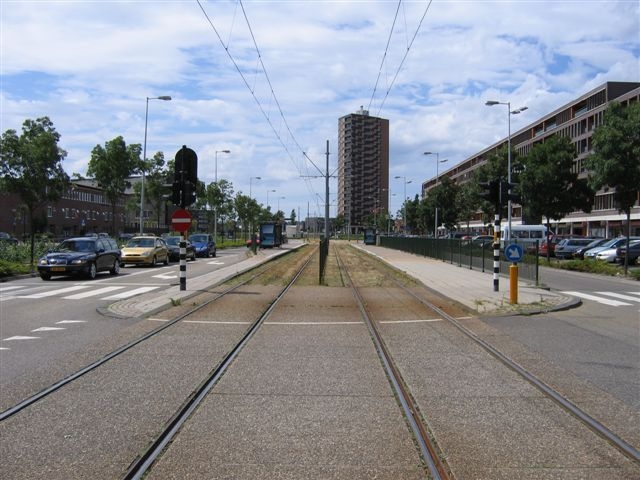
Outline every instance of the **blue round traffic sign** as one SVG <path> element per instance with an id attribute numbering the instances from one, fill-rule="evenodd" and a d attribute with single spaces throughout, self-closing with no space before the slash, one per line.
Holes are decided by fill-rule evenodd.
<path id="1" fill-rule="evenodd" d="M 504 254 L 506 259 L 511 262 L 519 262 L 522 258 L 524 254 L 524 251 L 521 245 L 517 244 L 508 244 L 504 250 Z"/>

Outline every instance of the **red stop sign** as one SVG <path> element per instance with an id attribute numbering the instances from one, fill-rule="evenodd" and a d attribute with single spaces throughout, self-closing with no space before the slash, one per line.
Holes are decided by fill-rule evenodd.
<path id="1" fill-rule="evenodd" d="M 192 218 L 190 213 L 185 209 L 177 209 L 172 215 L 172 226 L 174 230 L 181 232 L 186 232 L 190 227 Z"/>

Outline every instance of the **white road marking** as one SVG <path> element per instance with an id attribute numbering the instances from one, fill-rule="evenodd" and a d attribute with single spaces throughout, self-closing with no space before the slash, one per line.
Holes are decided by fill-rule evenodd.
<path id="1" fill-rule="evenodd" d="M 152 286 L 150 287 L 141 287 L 130 291 L 124 292 L 110 296 L 101 298 L 101 300 L 115 300 L 124 299 L 133 296 L 148 292 L 160 288 L 157 286 Z"/>
<path id="2" fill-rule="evenodd" d="M 215 261 L 206 262 L 210 265 L 223 265 L 226 263 L 224 262 L 220 262 L 222 261 L 213 260 Z"/>
<path id="3" fill-rule="evenodd" d="M 33 332 L 53 331 L 66 330 L 66 328 L 60 327 L 41 327 L 30 331 Z"/>
<path id="4" fill-rule="evenodd" d="M 610 292 L 599 291 L 597 292 L 593 292 L 597 294 L 609 296 L 620 299 L 621 300 L 625 300 L 635 302 L 640 302 L 640 297 L 636 298 L 629 295 L 619 294 L 620 293 Z M 628 292 L 631 293 L 635 293 L 633 292 Z"/>
<path id="5" fill-rule="evenodd" d="M 0 286 L 0 293 L 17 289 L 24 288 L 26 287 L 23 285 L 13 285 L 11 286 Z"/>
<path id="6" fill-rule="evenodd" d="M 193 320 L 185 320 L 184 323 L 190 323 L 211 324 L 231 324 L 246 325 L 252 323 L 247 321 L 246 322 L 238 321 L 240 322 L 228 321 L 213 321 Z"/>
<path id="7" fill-rule="evenodd" d="M 88 291 L 72 295 L 63 297 L 65 299 L 72 300 L 76 300 L 85 298 L 93 296 L 101 295 L 112 291 L 119 290 L 126 287 L 120 286 L 109 286 L 94 290 Z"/>
<path id="8" fill-rule="evenodd" d="M 563 293 L 594 301 L 607 305 L 614 306 L 627 306 L 631 305 L 631 304 L 615 300 L 611 300 L 593 295 L 575 291 L 563 291 Z"/>
<path id="9" fill-rule="evenodd" d="M 168 274 L 159 274 L 157 275 L 153 275 L 154 278 L 167 279 L 174 279 L 178 277 L 178 275 L 176 274 L 166 275 Z"/>
<path id="10" fill-rule="evenodd" d="M 37 339 L 41 338 L 42 337 L 28 336 L 14 336 L 12 337 L 11 337 L 3 339 L 3 341 L 26 340 Z"/>
<path id="11" fill-rule="evenodd" d="M 418 319 L 414 320 L 410 320 L 388 321 L 382 321 L 378 323 L 385 324 L 391 324 L 412 323 L 421 323 L 436 322 L 440 322 L 444 320 L 442 319 Z"/>
<path id="12" fill-rule="evenodd" d="M 76 291 L 84 289 L 89 288 L 89 285 L 78 285 L 75 286 L 59 289 L 49 291 L 30 295 L 20 296 L 22 295 L 17 295 L 16 298 L 27 298 L 31 299 L 42 298 L 57 295 L 64 293 Z"/>
<path id="13" fill-rule="evenodd" d="M 264 322 L 264 325 L 301 325 L 305 326 L 312 325 L 363 325 L 364 323 L 362 320 L 357 322 Z"/>
<path id="14" fill-rule="evenodd" d="M 84 320 L 63 320 L 55 323 L 58 324 L 67 324 L 82 323 L 86 323 L 86 321 Z"/>

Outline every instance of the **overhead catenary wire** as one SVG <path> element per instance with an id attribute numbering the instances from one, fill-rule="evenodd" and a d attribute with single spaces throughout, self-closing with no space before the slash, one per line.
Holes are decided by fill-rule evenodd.
<path id="1" fill-rule="evenodd" d="M 411 40 L 396 70 L 392 80 L 386 91 L 379 108 L 377 114 L 379 116 L 395 82 L 409 54 L 417 36 L 420 31 L 425 18 L 429 10 L 433 0 L 429 0 Z M 391 37 L 396 21 L 401 2 L 403 0 L 399 0 L 398 6 L 389 37 L 385 51 L 383 55 L 383 59 L 381 63 L 380 69 L 369 106 L 370 107 L 373 101 L 383 66 L 386 60 L 388 48 L 390 44 Z"/>
<path id="2" fill-rule="evenodd" d="M 260 111 L 267 122 L 300 176 L 303 177 L 304 164 L 300 165 L 296 162 L 292 152 L 274 124 L 271 117 L 267 112 L 257 95 L 255 87 L 251 86 L 247 78 L 230 51 L 230 41 L 225 45 L 219 32 L 204 8 L 200 0 L 196 0 L 207 21 L 213 30 L 246 87 L 251 94 Z M 280 103 L 277 98 L 274 87 L 268 74 L 247 14 L 242 1 L 240 0 L 239 3 L 243 13 L 258 59 L 257 59 L 269 88 L 270 94 L 278 111 L 284 126 L 289 136 L 299 152 L 306 156 L 303 149 L 300 145 L 286 119 Z M 311 183 L 307 177 L 304 180 L 311 195 L 315 198 L 315 192 Z"/>

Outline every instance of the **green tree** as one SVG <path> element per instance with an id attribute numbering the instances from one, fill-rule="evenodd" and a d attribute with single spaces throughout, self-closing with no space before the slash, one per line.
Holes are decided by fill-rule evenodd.
<path id="1" fill-rule="evenodd" d="M 93 148 L 87 171 L 87 175 L 94 178 L 105 194 L 111 205 L 112 211 L 112 234 L 116 234 L 116 218 L 115 211 L 117 203 L 129 185 L 128 179 L 134 172 L 146 169 L 140 158 L 141 147 L 138 143 L 127 146 L 121 135 L 105 143 L 104 147 L 98 144 Z"/>
<path id="2" fill-rule="evenodd" d="M 262 209 L 255 199 L 238 192 L 234 199 L 234 209 L 243 228 L 245 241 L 247 238 L 247 233 L 251 234 L 255 232 L 256 225 L 258 224 L 258 219 Z"/>
<path id="3" fill-rule="evenodd" d="M 402 233 L 415 233 L 418 228 L 419 220 L 419 209 L 420 201 L 418 195 L 416 194 L 413 200 L 406 199 L 403 205 L 402 213 L 403 217 L 406 215 L 406 218 L 403 218 L 404 232 Z"/>
<path id="4" fill-rule="evenodd" d="M 448 176 L 444 176 L 440 181 L 440 183 L 436 189 L 437 195 L 439 216 L 438 217 L 439 223 L 444 225 L 447 230 L 456 229 L 458 224 L 459 212 L 457 205 L 457 200 L 459 188 Z"/>
<path id="5" fill-rule="evenodd" d="M 470 226 L 470 222 L 477 211 L 478 199 L 478 185 L 474 182 L 467 182 L 461 185 L 457 193 L 456 202 L 456 207 L 458 214 L 458 221 L 465 224 L 468 232 Z"/>
<path id="6" fill-rule="evenodd" d="M 292 209 L 290 216 L 290 223 L 294 225 L 296 224 L 296 219 L 297 217 L 295 209 Z"/>
<path id="7" fill-rule="evenodd" d="M 235 209 L 233 196 L 234 192 L 232 183 L 225 179 L 222 179 L 217 182 L 212 182 L 205 188 L 204 197 L 198 199 L 199 204 L 206 206 L 208 223 L 210 226 L 216 221 L 223 224 L 233 215 Z"/>
<path id="8" fill-rule="evenodd" d="M 627 219 L 627 250 L 629 246 L 631 209 L 638 200 L 639 196 L 640 174 L 640 104 L 634 103 L 626 107 L 616 102 L 612 102 L 604 113 L 603 124 L 596 128 L 592 137 L 594 152 L 587 160 L 587 166 L 590 171 L 589 180 L 590 186 L 596 190 L 606 187 L 613 188 L 615 201 L 620 212 L 625 212 Z M 625 257 L 625 274 L 628 267 L 628 257 Z"/>
<path id="9" fill-rule="evenodd" d="M 145 183 L 145 203 L 152 205 L 152 213 L 156 218 L 156 225 L 162 225 L 162 216 L 166 211 L 166 206 L 169 200 L 168 196 L 172 190 L 164 185 L 171 184 L 174 175 L 170 175 L 166 167 L 163 152 L 157 152 L 152 159 L 148 161 L 147 165 Z M 140 199 L 141 185 L 137 184 L 134 188 L 137 195 L 137 205 L 140 205 Z"/>
<path id="10" fill-rule="evenodd" d="M 333 225 L 334 223 L 334 231 L 337 232 L 345 233 L 343 230 L 346 224 L 346 220 L 343 214 L 338 214 L 334 220 Z"/>
<path id="11" fill-rule="evenodd" d="M 30 259 L 33 266 L 36 225 L 35 217 L 38 211 L 48 203 L 58 201 L 61 197 L 70 187 L 69 176 L 63 171 L 62 162 L 66 156 L 66 152 L 58 146 L 60 136 L 47 116 L 34 120 L 25 120 L 22 127 L 22 132 L 19 137 L 16 131 L 11 129 L 3 133 L 0 142 L 0 186 L 4 191 L 18 195 L 26 208 L 30 226 L 30 238 L 31 248 Z"/>
<path id="12" fill-rule="evenodd" d="M 474 172 L 474 183 L 486 182 L 496 180 L 501 180 L 505 181 L 509 178 L 508 174 L 509 168 L 509 161 L 508 148 L 504 147 L 494 153 L 488 157 L 487 162 Z M 517 152 L 512 150 L 511 155 L 511 179 L 512 183 L 519 184 L 519 176 L 520 168 L 514 168 L 521 165 L 523 161 L 522 157 Z M 495 205 L 477 196 L 478 205 L 483 211 L 493 217 L 495 213 Z M 507 217 L 507 202 L 503 202 L 500 214 L 501 218 Z M 517 194 L 522 190 L 518 184 L 512 191 L 513 194 Z"/>
<path id="13" fill-rule="evenodd" d="M 524 163 L 524 170 L 520 176 L 521 190 L 524 194 L 522 201 L 527 218 L 546 218 L 546 226 L 550 229 L 551 219 L 559 219 L 576 210 L 591 211 L 591 205 L 593 198 L 593 193 L 587 184 L 586 179 L 580 179 L 574 169 L 574 161 L 576 157 L 576 151 L 575 147 L 569 138 L 556 135 L 547 138 L 544 142 L 535 144 L 529 153 Z"/>

